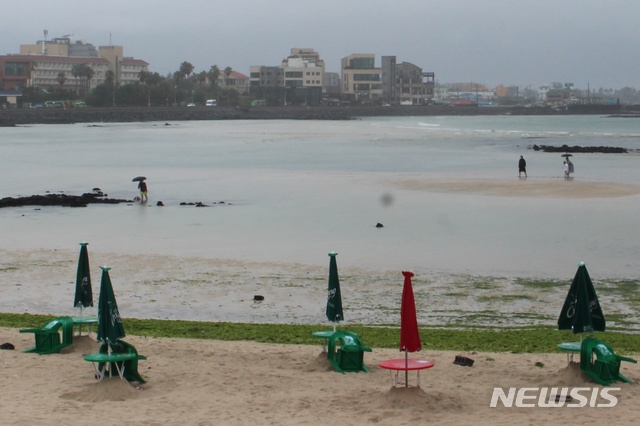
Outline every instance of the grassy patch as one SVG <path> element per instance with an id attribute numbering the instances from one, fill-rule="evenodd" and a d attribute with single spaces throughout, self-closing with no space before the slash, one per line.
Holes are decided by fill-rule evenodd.
<path id="1" fill-rule="evenodd" d="M 525 279 L 521 278 L 518 278 L 514 280 L 514 284 L 533 289 L 543 290 L 564 289 L 568 291 L 570 283 L 566 281 L 550 280 Z"/>
<path id="2" fill-rule="evenodd" d="M 488 295 L 480 296 L 476 298 L 477 301 L 483 303 L 498 303 L 509 302 L 515 300 L 532 300 L 535 298 L 527 294 L 498 294 L 494 295 Z"/>
<path id="3" fill-rule="evenodd" d="M 154 337 L 205 339 L 219 340 L 263 342 L 267 343 L 320 345 L 319 341 L 311 336 L 311 332 L 331 329 L 329 325 L 262 324 L 215 322 L 153 320 L 125 318 L 123 320 L 126 332 L 131 335 Z M 559 352 L 556 347 L 557 343 L 580 340 L 578 336 L 549 327 L 538 328 L 480 329 L 422 328 L 421 335 L 424 350 L 439 350 L 526 353 L 542 353 Z M 399 340 L 399 331 L 397 327 L 364 326 L 350 325 L 348 330 L 359 334 L 367 346 L 378 348 L 398 348 Z M 609 343 L 620 354 L 632 354 L 640 349 L 640 335 L 613 332 L 597 333 L 596 337 Z M 40 327 L 53 316 L 0 313 L 0 326 L 14 328 Z"/>

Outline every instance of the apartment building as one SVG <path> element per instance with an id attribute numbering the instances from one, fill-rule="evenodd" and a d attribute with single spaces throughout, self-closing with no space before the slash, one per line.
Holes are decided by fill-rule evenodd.
<path id="1" fill-rule="evenodd" d="M 342 88 L 341 93 L 344 101 L 368 103 L 381 100 L 382 96 L 382 69 L 375 66 L 375 54 L 354 54 L 341 59 L 341 80 Z"/>
<path id="2" fill-rule="evenodd" d="M 254 96 L 268 99 L 270 104 L 288 105 L 293 104 L 320 105 L 325 79 L 325 65 L 318 52 L 309 48 L 292 48 L 289 56 L 282 60 L 280 66 L 250 66 L 250 91 Z"/>
<path id="3" fill-rule="evenodd" d="M 285 87 L 317 87 L 321 88 L 324 86 L 325 72 L 325 66 L 324 61 L 320 59 L 319 54 L 312 49 L 308 48 L 292 48 L 291 53 L 287 58 L 283 60 L 281 64 L 284 74 L 284 83 Z"/>

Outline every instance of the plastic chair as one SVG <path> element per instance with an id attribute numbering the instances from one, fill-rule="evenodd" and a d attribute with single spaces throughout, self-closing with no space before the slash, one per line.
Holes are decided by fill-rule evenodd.
<path id="1" fill-rule="evenodd" d="M 580 369 L 588 375 L 598 383 L 605 386 L 609 385 L 617 381 L 622 381 L 628 383 L 632 383 L 632 381 L 620 373 L 620 365 L 622 361 L 637 363 L 634 359 L 618 355 L 616 355 L 610 345 L 595 338 L 590 337 L 583 340 L 581 347 L 580 364 Z"/>
<path id="2" fill-rule="evenodd" d="M 139 355 L 135 347 L 129 343 L 122 340 L 118 340 L 115 345 L 111 345 L 111 351 L 115 354 L 120 354 L 124 353 L 129 354 L 133 354 L 136 356 L 122 362 L 122 369 L 118 368 L 115 362 L 110 362 L 109 369 L 111 371 L 122 370 L 122 378 L 123 378 L 130 382 L 135 381 L 141 384 L 147 383 L 141 376 L 138 371 L 138 360 L 145 360 L 148 358 L 143 355 Z M 109 349 L 108 345 L 103 343 L 100 348 L 100 354 L 107 354 Z M 105 363 L 98 363 L 98 370 L 102 371 Z"/>
<path id="3" fill-rule="evenodd" d="M 329 361 L 336 370 L 343 373 L 348 372 L 358 372 L 360 371 L 369 372 L 364 363 L 364 352 L 372 352 L 371 348 L 365 346 L 359 337 L 354 333 L 343 331 L 336 331 L 329 339 L 327 352 Z"/>
<path id="4" fill-rule="evenodd" d="M 61 317 L 48 321 L 43 327 L 39 328 L 22 329 L 19 333 L 34 333 L 35 343 L 34 347 L 24 351 L 26 353 L 50 354 L 55 353 L 59 353 L 63 348 L 71 345 L 73 341 L 73 321 L 71 317 Z M 62 341 L 60 338 L 60 328 L 62 328 Z"/>

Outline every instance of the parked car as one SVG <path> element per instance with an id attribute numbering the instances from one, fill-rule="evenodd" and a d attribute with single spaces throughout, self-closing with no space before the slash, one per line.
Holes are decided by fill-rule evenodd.
<path id="1" fill-rule="evenodd" d="M 217 100 L 213 99 L 210 99 L 206 101 L 206 106 L 208 107 L 217 106 Z"/>
<path id="2" fill-rule="evenodd" d="M 194 107 L 197 105 L 194 103 L 189 103 L 185 106 L 190 107 Z"/>
<path id="3" fill-rule="evenodd" d="M 64 108 L 64 102 L 62 101 L 45 101 L 44 103 L 44 107 L 47 108 Z"/>

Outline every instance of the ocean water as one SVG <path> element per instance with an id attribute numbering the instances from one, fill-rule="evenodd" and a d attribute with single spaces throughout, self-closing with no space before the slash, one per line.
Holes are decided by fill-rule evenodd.
<path id="1" fill-rule="evenodd" d="M 639 195 L 568 197 L 431 190 L 430 182 L 451 183 L 572 184 L 563 180 L 560 155 L 533 151 L 532 144 L 559 145 L 621 146 L 633 151 L 628 154 L 574 154 L 574 184 L 640 185 L 640 119 L 595 116 L 541 116 L 447 117 L 390 117 L 345 121 L 220 121 L 112 124 L 40 125 L 0 128 L 0 198 L 57 192 L 80 194 L 98 187 L 110 197 L 132 199 L 138 192 L 132 177 L 146 175 L 150 200 L 148 204 L 92 205 L 86 208 L 32 207 L 0 209 L 1 233 L 0 248 L 9 250 L 54 249 L 77 250 L 79 241 L 89 241 L 92 253 L 113 252 L 145 257 L 152 269 L 155 255 L 326 265 L 328 251 L 340 252 L 339 265 L 379 270 L 412 270 L 494 275 L 572 278 L 578 261 L 588 263 L 591 273 L 606 277 L 637 278 L 640 249 L 636 228 L 640 204 Z M 518 180 L 517 161 L 522 154 L 528 162 L 528 181 Z M 180 202 L 202 202 L 209 207 L 180 206 Z"/>

